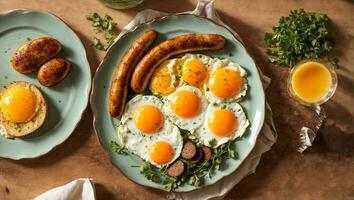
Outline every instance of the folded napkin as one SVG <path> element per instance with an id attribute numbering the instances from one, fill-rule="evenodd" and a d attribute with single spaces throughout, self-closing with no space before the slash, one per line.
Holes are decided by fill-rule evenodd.
<path id="1" fill-rule="evenodd" d="M 260 133 L 254 148 L 250 154 L 236 171 L 215 184 L 190 192 L 182 193 L 169 193 L 167 196 L 168 199 L 191 199 L 195 200 L 216 199 L 221 199 L 239 182 L 248 175 L 255 172 L 256 167 L 259 163 L 262 154 L 270 149 L 270 148 L 275 142 L 277 138 L 277 133 L 276 133 L 272 118 L 272 111 L 267 102 L 266 101 L 265 119 L 263 127 Z M 242 41 L 238 34 L 225 24 L 222 21 L 215 10 L 213 0 L 200 0 L 195 10 L 187 13 L 206 17 L 221 25 L 225 26 L 227 28 L 242 42 Z M 132 31 L 137 26 L 158 17 L 165 16 L 169 14 L 149 9 L 139 12 L 136 16 L 123 30 L 117 38 L 118 39 L 127 32 Z M 263 74 L 259 68 L 257 68 L 261 77 L 264 89 L 266 89 L 270 83 L 271 79 Z"/>
<path id="2" fill-rule="evenodd" d="M 34 200 L 95 200 L 95 192 L 93 180 L 85 178 L 81 178 L 83 179 L 77 179 L 63 186 L 58 187 L 50 190 L 36 197 Z"/>

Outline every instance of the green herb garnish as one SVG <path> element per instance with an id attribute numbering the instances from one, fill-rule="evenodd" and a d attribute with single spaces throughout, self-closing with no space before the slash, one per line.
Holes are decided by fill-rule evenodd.
<path id="1" fill-rule="evenodd" d="M 327 54 L 332 48 L 335 43 L 333 36 L 328 32 L 328 25 L 329 19 L 326 14 L 307 12 L 302 9 L 290 11 L 289 16 L 281 17 L 278 25 L 272 28 L 273 32 L 271 33 L 266 33 L 264 39 L 268 56 L 271 63 L 281 66 L 293 67 L 298 62 L 304 59 L 317 58 L 321 58 L 327 55 Z"/>
<path id="2" fill-rule="evenodd" d="M 110 146 L 110 148 L 118 154 L 125 154 L 123 155 L 127 154 L 127 152 L 124 146 L 119 145 L 117 142 L 113 141 L 111 141 Z"/>
<path id="3" fill-rule="evenodd" d="M 200 186 L 204 181 L 206 177 L 210 178 L 213 174 L 215 170 L 219 169 L 220 165 L 227 159 L 231 158 L 235 158 L 237 156 L 235 152 L 231 147 L 232 141 L 229 142 L 211 150 L 213 151 L 212 157 L 209 161 L 205 161 L 201 163 L 197 164 L 190 163 L 188 160 L 181 159 L 185 164 L 186 168 L 183 174 L 179 177 L 172 177 L 167 174 L 168 167 L 158 168 L 146 161 L 140 168 L 140 173 L 145 176 L 149 180 L 163 184 L 166 190 L 170 191 L 176 188 L 180 185 L 185 184 L 196 186 Z"/>
<path id="4" fill-rule="evenodd" d="M 106 42 L 102 42 L 99 38 L 95 37 L 93 37 L 93 44 L 96 48 L 100 50 L 105 51 L 112 45 L 117 35 L 117 25 L 109 15 L 105 14 L 106 15 L 102 18 L 98 13 L 94 12 L 95 13 L 89 13 L 86 15 L 86 19 L 92 22 L 91 24 L 95 31 L 96 31 L 96 35 L 98 33 L 102 33 L 104 37 L 105 41 Z"/>

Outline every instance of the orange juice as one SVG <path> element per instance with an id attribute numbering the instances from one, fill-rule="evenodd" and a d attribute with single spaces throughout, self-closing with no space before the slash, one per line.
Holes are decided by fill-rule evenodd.
<path id="1" fill-rule="evenodd" d="M 300 63 L 294 67 L 290 75 L 289 81 L 290 87 L 289 89 L 292 95 L 298 98 L 302 101 L 306 103 L 311 104 L 319 102 L 325 98 L 328 97 L 326 100 L 329 98 L 328 95 L 331 91 L 333 83 L 332 80 L 332 75 L 330 69 L 322 63 L 315 61 L 305 61 Z"/>

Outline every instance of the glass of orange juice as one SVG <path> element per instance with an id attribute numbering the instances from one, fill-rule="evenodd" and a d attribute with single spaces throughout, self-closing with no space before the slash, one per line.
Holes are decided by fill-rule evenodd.
<path id="1" fill-rule="evenodd" d="M 337 85 L 337 76 L 333 67 L 333 66 L 321 60 L 311 59 L 313 60 L 305 60 L 300 62 L 293 67 L 290 73 L 288 80 L 288 90 L 291 96 L 297 100 L 301 103 L 305 105 L 312 106 L 319 105 L 325 102 L 330 99 L 333 95 L 336 89 Z"/>

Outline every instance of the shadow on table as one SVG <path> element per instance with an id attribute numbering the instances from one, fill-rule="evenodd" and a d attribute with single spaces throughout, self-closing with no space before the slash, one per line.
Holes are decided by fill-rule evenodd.
<path id="1" fill-rule="evenodd" d="M 17 164 L 23 165 L 27 167 L 34 168 L 41 167 L 41 168 L 50 166 L 54 165 L 58 162 L 67 157 L 73 154 L 82 146 L 87 143 L 88 137 L 92 134 L 88 131 L 92 129 L 92 117 L 90 109 L 86 109 L 84 113 L 83 112 L 83 117 L 79 123 L 77 127 L 70 137 L 64 142 L 58 146 L 48 153 L 44 155 L 37 158 L 29 159 L 24 159 L 17 161 L 13 160 L 9 160 L 9 162 L 13 162 Z"/>
<path id="2" fill-rule="evenodd" d="M 99 183 L 95 183 L 95 192 L 97 200 L 107 200 L 105 199 L 113 200 L 117 200 L 117 197 L 112 193 L 108 190 L 106 189 L 104 185 Z"/>

